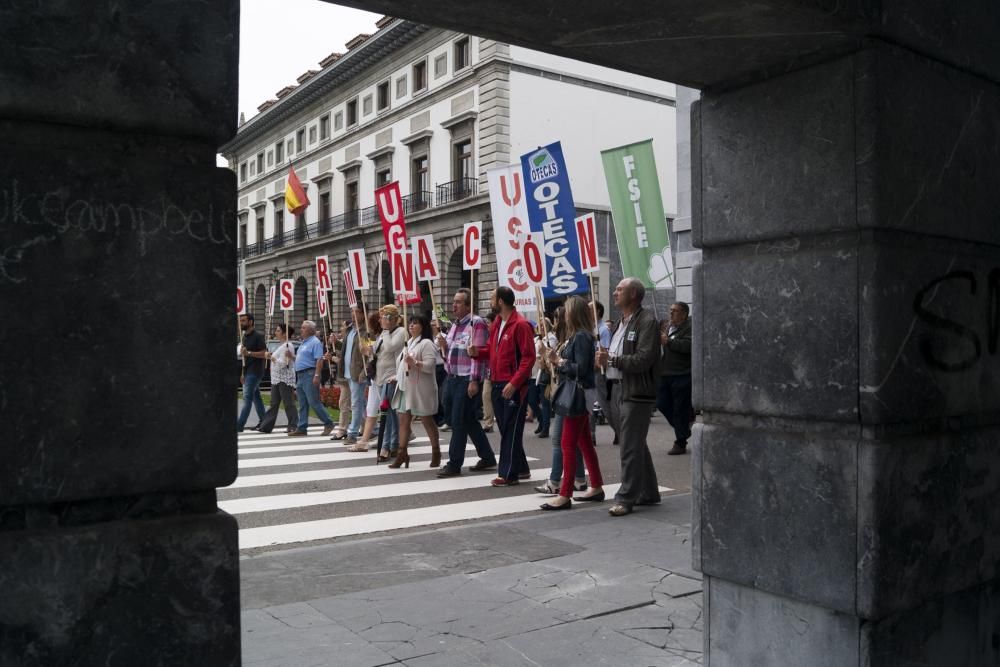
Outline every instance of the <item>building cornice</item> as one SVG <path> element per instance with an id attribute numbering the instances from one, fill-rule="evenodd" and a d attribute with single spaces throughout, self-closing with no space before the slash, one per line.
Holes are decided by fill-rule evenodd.
<path id="1" fill-rule="evenodd" d="M 458 114 L 450 118 L 440 122 L 442 128 L 449 129 L 457 125 L 470 120 L 474 120 L 478 115 L 478 111 L 474 110 L 469 110 Z"/>
<path id="2" fill-rule="evenodd" d="M 239 128 L 236 137 L 218 149 L 223 156 L 234 155 L 274 130 L 278 126 L 312 104 L 322 99 L 336 88 L 351 80 L 370 67 L 381 62 L 389 55 L 431 29 L 426 25 L 399 19 L 371 37 L 361 45 L 350 51 Z"/>

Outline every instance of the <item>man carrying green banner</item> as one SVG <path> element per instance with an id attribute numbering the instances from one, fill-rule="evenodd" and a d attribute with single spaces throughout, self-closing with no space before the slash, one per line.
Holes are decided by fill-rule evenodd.
<path id="1" fill-rule="evenodd" d="M 674 287 L 674 269 L 651 139 L 601 152 L 611 204 L 618 247 L 624 276 L 638 278 L 646 288 L 659 289 Z"/>

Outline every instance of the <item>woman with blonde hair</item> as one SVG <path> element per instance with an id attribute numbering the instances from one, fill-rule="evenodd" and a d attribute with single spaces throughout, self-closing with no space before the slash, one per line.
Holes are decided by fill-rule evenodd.
<path id="1" fill-rule="evenodd" d="M 386 406 L 396 389 L 396 362 L 406 343 L 406 334 L 401 325 L 399 310 L 394 304 L 388 304 L 379 309 L 382 330 L 371 351 L 376 357 L 374 385 L 379 399 L 379 407 Z M 379 461 L 385 461 L 395 454 L 399 446 L 398 431 L 398 417 L 396 412 L 389 404 L 386 410 L 385 429 L 381 435 L 382 447 L 378 455 Z"/>
<path id="2" fill-rule="evenodd" d="M 390 468 L 409 467 L 408 443 L 410 438 L 412 419 L 420 419 L 430 439 L 432 450 L 431 468 L 439 468 L 441 456 L 435 416 L 438 408 L 438 389 L 436 379 L 436 363 L 435 346 L 431 338 L 431 328 L 429 318 L 424 315 L 415 315 L 409 319 L 408 328 L 410 336 L 403 351 L 399 356 L 397 364 L 397 388 L 391 404 L 397 413 L 399 422 L 399 451 Z"/>
<path id="3" fill-rule="evenodd" d="M 569 509 L 572 505 L 571 499 L 582 501 L 603 501 L 605 497 L 602 478 L 596 451 L 590 436 L 589 411 L 583 398 L 579 414 L 572 412 L 564 415 L 561 442 L 563 468 L 559 496 L 552 502 L 541 505 L 541 510 L 556 510 Z M 565 302 L 565 319 L 567 342 L 559 353 L 551 350 L 549 358 L 559 376 L 562 387 L 558 391 L 562 393 L 569 391 L 583 393 L 586 389 L 594 387 L 594 326 L 591 309 L 585 300 L 577 296 L 572 296 Z M 591 488 L 585 495 L 573 497 L 574 478 L 577 466 L 576 457 L 577 451 L 581 451 L 590 475 Z M 560 400 L 553 398 L 553 408 L 560 406 Z"/>
<path id="4" fill-rule="evenodd" d="M 378 390 L 373 386 L 375 375 L 375 362 L 371 355 L 373 346 L 368 342 L 375 339 L 381 334 L 382 328 L 380 323 L 381 317 L 380 311 L 375 311 L 368 314 L 367 329 L 361 347 L 365 360 L 365 366 L 369 384 L 367 397 L 365 403 L 365 415 L 363 431 L 356 444 L 348 449 L 353 452 L 365 452 L 376 443 L 372 441 L 374 428 L 378 422 L 380 398 Z"/>

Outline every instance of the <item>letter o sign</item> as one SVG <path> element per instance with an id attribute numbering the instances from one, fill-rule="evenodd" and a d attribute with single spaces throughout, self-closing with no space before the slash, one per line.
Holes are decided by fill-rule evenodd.
<path id="1" fill-rule="evenodd" d="M 544 241 L 541 234 L 533 233 L 525 236 L 522 248 L 525 274 L 530 285 L 543 287 L 546 285 L 545 264 L 544 254 L 542 250 L 542 244 Z"/>

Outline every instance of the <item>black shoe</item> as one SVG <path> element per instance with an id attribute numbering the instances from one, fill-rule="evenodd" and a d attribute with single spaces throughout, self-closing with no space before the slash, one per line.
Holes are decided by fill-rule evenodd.
<path id="1" fill-rule="evenodd" d="M 529 471 L 525 471 L 527 472 L 522 472 L 518 474 L 518 479 L 530 479 L 531 477 L 531 472 Z"/>
<path id="2" fill-rule="evenodd" d="M 540 426 L 533 431 L 533 432 L 535 435 L 539 435 L 542 431 L 543 430 L 541 425 L 538 425 Z"/>
<path id="3" fill-rule="evenodd" d="M 453 468 L 447 465 L 440 468 L 436 476 L 439 478 L 444 478 L 460 476 L 462 472 Z"/>
<path id="4" fill-rule="evenodd" d="M 672 448 L 668 451 L 668 455 L 681 455 L 686 454 L 686 442 L 675 442 Z"/>
<path id="5" fill-rule="evenodd" d="M 605 500 L 606 496 L 604 490 L 588 496 L 573 496 L 573 501 L 590 502 L 601 502 Z"/>
<path id="6" fill-rule="evenodd" d="M 638 500 L 634 505 L 641 506 L 646 506 L 657 505 L 661 503 L 661 500 L 658 496 L 657 498 L 648 500 L 642 499 Z"/>
<path id="7" fill-rule="evenodd" d="M 536 434 L 540 437 L 538 438 L 546 438 L 550 437 L 548 430 L 546 430 Z"/>
<path id="8" fill-rule="evenodd" d="M 572 508 L 572 502 L 571 501 L 559 505 L 555 505 L 547 503 L 543 503 L 540 507 L 540 509 L 546 511 L 567 510 Z"/>
<path id="9" fill-rule="evenodd" d="M 619 439 L 617 435 L 616 435 L 614 439 L 612 444 L 615 446 L 618 446 L 619 444 Z"/>
<path id="10" fill-rule="evenodd" d="M 487 470 L 493 468 L 497 465 L 495 461 L 491 463 L 483 460 L 484 459 L 479 459 L 477 463 L 467 469 L 473 472 Z"/>

